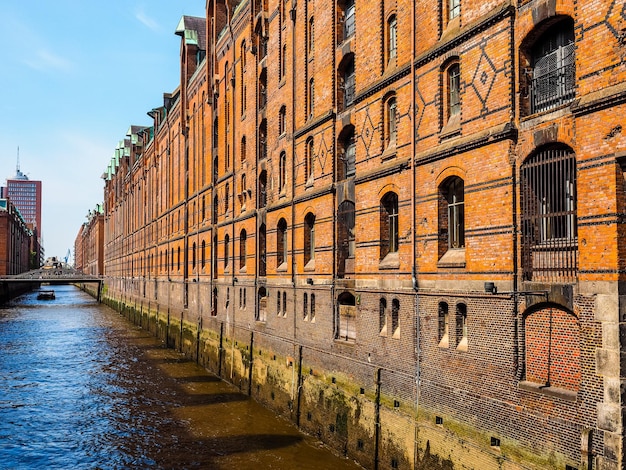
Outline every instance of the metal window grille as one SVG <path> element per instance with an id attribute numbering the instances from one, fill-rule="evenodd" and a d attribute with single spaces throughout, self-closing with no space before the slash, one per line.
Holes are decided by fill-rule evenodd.
<path id="1" fill-rule="evenodd" d="M 531 112 L 535 113 L 551 109 L 574 99 L 575 95 L 575 68 L 574 43 L 572 42 L 535 59 L 530 89 L 531 97 Z"/>
<path id="2" fill-rule="evenodd" d="M 562 148 L 551 148 L 542 151 L 531 157 L 522 165 L 521 172 L 522 212 L 522 258 L 524 279 L 543 282 L 574 282 L 577 276 L 578 262 L 576 191 L 576 165 L 575 156 L 570 150 Z"/>

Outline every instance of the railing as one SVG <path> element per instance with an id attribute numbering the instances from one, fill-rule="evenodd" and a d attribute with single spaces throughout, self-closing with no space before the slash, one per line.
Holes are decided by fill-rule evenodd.
<path id="1" fill-rule="evenodd" d="M 530 87 L 531 107 L 531 112 L 534 113 L 551 109 L 574 99 L 575 95 L 575 75 L 574 44 L 572 43 L 544 56 L 537 60 L 534 69 Z"/>

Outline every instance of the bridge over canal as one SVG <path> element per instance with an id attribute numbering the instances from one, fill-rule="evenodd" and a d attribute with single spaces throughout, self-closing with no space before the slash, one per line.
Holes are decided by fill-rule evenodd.
<path id="1" fill-rule="evenodd" d="M 67 266 L 59 267 L 46 267 L 33 270 L 16 275 L 10 275 L 0 276 L 0 286 L 5 287 L 11 284 L 18 284 L 25 285 L 29 284 L 38 285 L 47 284 L 51 285 L 72 284 L 98 283 L 97 297 L 99 303 L 101 300 L 101 294 L 104 279 L 102 277 L 86 274 Z"/>

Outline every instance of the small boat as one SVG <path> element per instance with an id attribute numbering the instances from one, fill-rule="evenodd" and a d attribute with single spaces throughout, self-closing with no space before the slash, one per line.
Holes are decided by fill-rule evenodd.
<path id="1" fill-rule="evenodd" d="M 55 294 L 54 290 L 40 290 L 37 296 L 38 301 L 39 300 L 54 300 L 55 298 Z"/>

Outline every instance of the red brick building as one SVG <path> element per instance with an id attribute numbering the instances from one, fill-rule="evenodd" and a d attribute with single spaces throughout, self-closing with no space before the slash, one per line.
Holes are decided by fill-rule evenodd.
<path id="1" fill-rule="evenodd" d="M 26 223 L 21 214 L 9 200 L 5 199 L 0 199 L 0 275 L 11 275 L 20 274 L 31 269 L 31 248 L 33 233 Z"/>
<path id="2" fill-rule="evenodd" d="M 624 236 L 626 148 L 623 118 L 626 99 L 626 10 L 615 1 L 493 0 L 326 2 L 256 0 L 230 3 L 207 1 L 207 19 L 182 17 L 175 33 L 181 37 L 181 84 L 150 112 L 152 126 L 131 126 L 105 173 L 104 258 L 111 302 L 140 313 L 140 323 L 340 451 L 371 468 L 436 468 L 449 462 L 471 468 L 622 468 L 624 460 L 622 313 L 626 260 Z"/>

